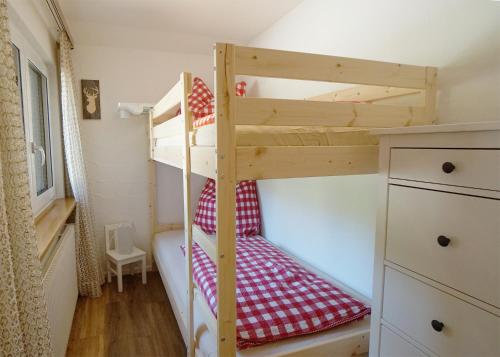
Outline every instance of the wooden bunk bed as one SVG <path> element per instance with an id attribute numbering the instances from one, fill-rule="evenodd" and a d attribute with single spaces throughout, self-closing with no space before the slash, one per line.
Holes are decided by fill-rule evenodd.
<path id="1" fill-rule="evenodd" d="M 186 323 L 186 341 L 189 356 L 194 356 L 193 313 L 194 286 L 192 274 L 192 245 L 195 241 L 217 265 L 217 296 L 224 296 L 217 304 L 217 319 L 205 307 L 207 324 L 216 337 L 218 356 L 236 356 L 236 249 L 235 226 L 235 189 L 237 181 L 278 178 L 370 174 L 378 171 L 378 148 L 376 139 L 367 134 L 368 128 L 430 124 L 435 121 L 436 78 L 437 72 L 435 68 L 329 56 L 236 46 L 229 44 L 217 44 L 214 49 L 215 65 L 215 124 L 208 128 L 192 129 L 192 116 L 187 105 L 192 83 L 191 73 L 182 73 L 179 81 L 154 107 L 150 116 L 150 147 L 151 187 L 155 187 L 155 161 L 183 169 L 184 197 L 184 226 L 187 268 L 188 301 Z M 237 97 L 234 92 L 236 76 L 248 76 L 356 84 L 362 86 L 304 100 Z M 191 224 L 190 193 L 190 176 L 192 172 L 216 180 L 217 237 L 210 236 Z M 354 351 L 369 331 L 365 327 L 353 327 L 348 340 L 323 343 L 321 348 L 331 349 L 349 342 L 346 350 Z M 423 106 L 377 105 L 380 100 L 407 95 L 421 95 L 424 99 Z M 154 188 L 151 192 L 152 223 L 153 235 L 169 227 L 160 226 L 156 221 Z M 302 348 L 300 353 L 313 352 Z"/>

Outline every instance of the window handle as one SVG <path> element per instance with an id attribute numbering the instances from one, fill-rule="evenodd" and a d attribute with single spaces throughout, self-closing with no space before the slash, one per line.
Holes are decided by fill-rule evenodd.
<path id="1" fill-rule="evenodd" d="M 31 142 L 31 150 L 34 155 L 36 152 L 36 151 L 40 152 L 41 156 L 41 165 L 42 167 L 46 165 L 46 156 L 44 148 L 41 146 L 37 145 L 33 142 Z"/>

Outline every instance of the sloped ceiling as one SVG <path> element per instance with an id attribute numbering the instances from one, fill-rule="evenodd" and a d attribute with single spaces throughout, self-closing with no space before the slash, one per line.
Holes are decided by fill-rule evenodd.
<path id="1" fill-rule="evenodd" d="M 246 43 L 268 28 L 275 22 L 299 4 L 302 0 L 136 0 L 58 0 L 68 23 L 76 44 L 109 46 L 169 50 L 198 53 L 210 53 L 212 43 L 219 41 L 225 41 L 242 44 Z"/>

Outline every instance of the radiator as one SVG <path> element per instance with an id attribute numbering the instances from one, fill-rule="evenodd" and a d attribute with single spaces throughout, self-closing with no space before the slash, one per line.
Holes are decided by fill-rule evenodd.
<path id="1" fill-rule="evenodd" d="M 68 224 L 51 251 L 47 253 L 48 257 L 46 271 L 44 275 L 43 281 L 48 312 L 48 316 L 51 334 L 52 345 L 55 357 L 65 357 L 78 295 L 76 264 L 75 245 L 75 229 L 73 224 Z"/>

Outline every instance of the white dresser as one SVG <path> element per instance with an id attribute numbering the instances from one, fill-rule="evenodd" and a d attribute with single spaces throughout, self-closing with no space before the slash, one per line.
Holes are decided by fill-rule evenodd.
<path id="1" fill-rule="evenodd" d="M 380 135 L 379 207 L 377 221 L 370 356 L 391 356 L 396 357 L 419 356 L 500 356 L 500 122 L 432 126 L 374 130 L 375 134 Z"/>

